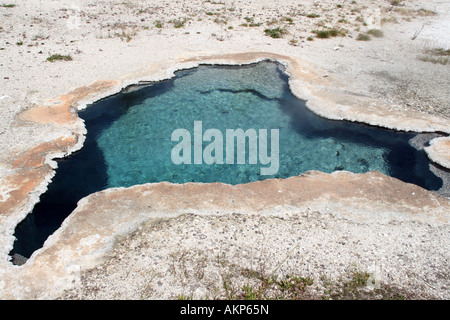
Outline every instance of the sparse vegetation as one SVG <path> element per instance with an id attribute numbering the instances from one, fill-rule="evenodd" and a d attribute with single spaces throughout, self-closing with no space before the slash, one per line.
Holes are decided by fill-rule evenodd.
<path id="1" fill-rule="evenodd" d="M 249 280 L 255 280 L 259 283 L 255 286 L 249 284 L 245 284 L 235 292 L 235 294 L 229 298 L 243 300 L 265 300 L 269 299 L 288 300 L 293 300 L 306 299 L 310 297 L 308 293 L 306 292 L 308 288 L 314 284 L 314 280 L 308 277 L 302 277 L 294 275 L 287 275 L 278 280 L 276 276 L 268 276 L 253 270 L 243 270 L 244 275 L 246 273 Z"/>
<path id="2" fill-rule="evenodd" d="M 288 274 L 280 276 L 262 271 L 264 267 L 259 270 L 240 267 L 236 265 L 231 265 L 225 260 L 220 260 L 221 267 L 232 267 L 221 273 L 221 287 L 215 287 L 213 299 L 242 300 L 336 300 L 397 300 L 414 299 L 413 294 L 401 289 L 382 283 L 376 282 L 372 274 L 364 271 L 354 270 L 342 275 L 339 279 L 329 279 L 323 276 L 318 279 L 297 274 Z M 201 277 L 195 276 L 200 270 L 205 268 L 205 260 L 198 260 L 203 264 L 197 269 L 191 270 L 189 274 L 178 269 L 179 274 L 193 276 L 197 279 L 205 277 L 201 271 Z M 191 295 L 178 295 L 178 299 L 192 299 Z"/>
<path id="3" fill-rule="evenodd" d="M 265 29 L 265 34 L 273 38 L 280 38 L 285 34 L 288 32 L 284 29 L 277 27 L 278 28 L 269 29 Z"/>
<path id="4" fill-rule="evenodd" d="M 315 32 L 317 38 L 325 39 L 326 38 L 330 38 L 330 33 L 326 30 L 317 30 L 319 31 L 314 31 L 314 34 Z"/>
<path id="5" fill-rule="evenodd" d="M 168 21 L 172 23 L 173 23 L 174 28 L 180 28 L 184 27 L 184 26 L 188 19 L 186 18 L 185 18 L 181 20 L 174 20 Z"/>
<path id="6" fill-rule="evenodd" d="M 13 4 L 1 4 L 0 7 L 7 8 L 13 8 L 17 5 Z"/>
<path id="7" fill-rule="evenodd" d="M 430 49 L 425 49 L 425 53 L 430 54 L 437 56 L 450 56 L 450 49 L 444 50 L 446 49 L 440 48 L 434 48 Z"/>
<path id="8" fill-rule="evenodd" d="M 100 35 L 96 36 L 101 39 L 108 38 L 119 38 L 123 41 L 130 42 L 135 35 L 137 35 L 137 30 L 138 30 L 142 27 L 139 27 L 135 24 L 131 23 L 117 22 L 107 27 L 108 28 L 107 33 L 101 33 Z M 149 27 L 147 26 L 142 26 L 143 29 L 149 29 Z M 48 37 L 45 38 L 48 39 Z"/>
<path id="9" fill-rule="evenodd" d="M 359 22 L 364 24 L 365 22 L 363 17 L 361 16 L 359 16 L 355 18 L 355 21 Z"/>
<path id="10" fill-rule="evenodd" d="M 424 50 L 424 54 L 420 56 L 419 55 L 419 60 L 426 62 L 430 62 L 435 64 L 439 64 L 446 65 L 449 63 L 450 55 L 450 49 L 438 48 L 428 48 Z"/>
<path id="11" fill-rule="evenodd" d="M 383 283 L 378 283 L 378 288 L 368 289 L 368 285 L 374 285 L 375 283 L 371 274 L 363 271 L 354 270 L 349 272 L 349 274 L 342 277 L 337 281 L 330 281 L 324 277 L 321 279 L 325 289 L 324 295 L 322 297 L 323 299 L 344 300 L 370 300 L 374 299 L 387 300 L 403 300 L 412 298 L 411 294 L 398 288 L 391 287 Z"/>
<path id="12" fill-rule="evenodd" d="M 182 283 L 187 279 L 195 280 L 197 284 L 201 282 L 208 286 L 208 291 L 204 297 L 196 297 L 202 299 L 251 300 L 326 300 L 330 299 L 337 300 L 395 300 L 414 299 L 414 294 L 407 291 L 384 283 L 372 274 L 353 266 L 338 278 L 330 279 L 323 275 L 316 279 L 311 276 L 294 273 L 278 274 L 277 270 L 282 266 L 288 257 L 281 261 L 274 269 L 269 268 L 262 260 L 258 266 L 244 267 L 235 264 L 228 260 L 226 255 L 223 251 L 213 258 L 208 257 L 207 253 L 201 250 L 187 251 L 183 250 L 170 255 L 171 261 L 169 273 Z M 219 272 L 216 284 L 209 282 L 207 272 L 211 262 Z M 178 300 L 193 299 L 193 293 L 188 291 L 177 296 Z"/>
<path id="13" fill-rule="evenodd" d="M 54 54 L 52 55 L 46 59 L 46 60 L 50 62 L 61 61 L 72 61 L 72 57 L 69 55 Z"/>
<path id="14" fill-rule="evenodd" d="M 362 33 L 358 34 L 358 35 L 356 39 L 359 41 L 367 41 L 371 40 L 371 38 L 368 34 Z"/>
<path id="15" fill-rule="evenodd" d="M 436 12 L 431 10 L 420 8 L 422 9 L 417 10 L 417 14 L 420 16 L 431 16 L 436 15 Z"/>
<path id="16" fill-rule="evenodd" d="M 384 36 L 384 35 L 383 31 L 382 31 L 378 29 L 371 29 L 367 31 L 367 34 L 371 35 L 375 37 L 380 38 Z"/>
<path id="17" fill-rule="evenodd" d="M 396 6 L 401 5 L 401 0 L 391 0 L 390 3 L 391 5 Z"/>
<path id="18" fill-rule="evenodd" d="M 289 17 L 284 17 L 280 20 L 282 21 L 290 23 L 288 24 L 293 24 L 293 19 Z"/>
<path id="19" fill-rule="evenodd" d="M 228 22 L 227 20 L 223 19 L 216 18 L 215 20 L 214 18 L 214 22 L 218 24 L 227 24 Z"/>
<path id="20" fill-rule="evenodd" d="M 315 33 L 317 38 L 323 39 L 340 36 L 345 36 L 345 31 L 333 28 L 331 29 L 315 30 L 311 32 Z"/>
<path id="21" fill-rule="evenodd" d="M 395 17 L 383 17 L 381 20 L 382 25 L 383 24 L 390 23 L 399 23 L 398 19 Z"/>
<path id="22" fill-rule="evenodd" d="M 135 36 L 137 34 L 135 30 L 128 30 L 122 29 L 122 33 L 118 34 L 119 33 L 114 34 L 117 36 L 122 40 L 125 40 L 126 42 L 130 42 L 133 36 Z"/>
<path id="23" fill-rule="evenodd" d="M 270 299 L 287 300 L 326 300 L 330 299 L 337 300 L 403 300 L 413 298 L 411 294 L 403 290 L 380 283 L 378 288 L 368 289 L 368 284 L 375 284 L 371 274 L 363 271 L 352 271 L 337 280 L 330 280 L 325 277 L 317 280 L 307 276 L 305 277 L 297 275 L 286 275 L 280 279 L 275 276 L 266 275 L 260 272 L 253 270 L 243 270 L 240 272 L 250 280 L 256 280 L 256 285 L 245 284 L 241 287 L 233 290 L 229 290 L 234 287 L 230 282 L 231 276 L 226 277 L 223 287 L 233 294 L 228 295 L 227 299 L 246 300 L 266 300 Z M 323 290 L 316 291 L 312 290 L 313 286 L 317 287 L 323 287 Z"/>
<path id="24" fill-rule="evenodd" d="M 255 23 L 251 22 L 253 23 L 244 23 L 240 24 L 240 26 L 247 27 L 258 27 L 262 25 L 262 23 Z"/>
<path id="25" fill-rule="evenodd" d="M 289 42 L 290 46 L 291 45 L 297 46 L 298 44 L 298 40 L 296 39 L 291 39 Z"/>
<path id="26" fill-rule="evenodd" d="M 306 17 L 311 18 L 316 18 L 320 17 L 320 15 L 315 13 L 310 13 L 312 14 L 307 14 Z"/>
<path id="27" fill-rule="evenodd" d="M 160 20 L 156 20 L 158 21 L 155 21 L 155 27 L 158 28 L 163 28 L 163 24 Z"/>

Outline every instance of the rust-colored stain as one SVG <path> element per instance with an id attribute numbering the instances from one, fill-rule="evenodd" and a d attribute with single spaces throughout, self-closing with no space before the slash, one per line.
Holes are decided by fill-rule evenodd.
<path id="1" fill-rule="evenodd" d="M 446 158 L 449 163 L 450 161 L 450 140 L 448 139 L 444 141 L 441 141 L 439 144 L 439 152 L 440 152 L 442 156 Z"/>
<path id="2" fill-rule="evenodd" d="M 74 135 L 70 137 L 63 137 L 51 142 L 47 142 L 43 143 L 29 151 L 23 153 L 13 160 L 12 163 L 13 168 L 26 168 L 38 167 L 43 165 L 45 160 L 45 156 L 51 152 L 55 152 L 64 150 L 68 147 L 75 145 L 77 139 Z"/>
<path id="3" fill-rule="evenodd" d="M 51 171 L 51 167 L 47 165 L 44 165 L 39 167 L 30 169 L 23 169 L 18 173 L 4 178 L 2 182 L 2 187 L 10 189 L 5 200 L 0 202 L 0 216 L 7 216 L 13 208 L 17 208 L 24 205 L 29 196 L 30 193 L 34 191 Z"/>
<path id="4" fill-rule="evenodd" d="M 5 215 L 10 214 L 26 204 L 29 199 L 29 194 L 39 186 L 52 169 L 49 165 L 45 164 L 45 159 L 48 154 L 53 153 L 66 152 L 68 148 L 74 146 L 79 139 L 74 133 L 71 137 L 61 137 L 53 141 L 42 143 L 32 149 L 11 158 L 8 164 L 16 173 L 7 177 L 2 180 L 2 186 L 5 193 L 0 199 L 0 214 Z M 78 88 L 53 100 L 56 104 L 49 106 L 39 106 L 25 111 L 19 115 L 20 120 L 30 121 L 39 124 L 54 124 L 63 126 L 70 124 L 77 120 L 77 115 L 72 109 L 76 103 L 94 94 L 105 91 L 120 82 L 114 80 L 96 81 L 91 85 Z"/>
<path id="5" fill-rule="evenodd" d="M 36 189 L 45 178 L 53 170 L 50 166 L 44 163 L 46 155 L 52 152 L 56 152 L 61 151 L 75 144 L 76 140 L 75 136 L 60 138 L 55 141 L 43 143 L 32 149 L 16 157 L 11 164 L 16 173 L 7 177 L 2 180 L 2 188 L 10 190 L 5 197 L 5 199 L 0 198 L 0 215 L 6 215 L 15 209 L 25 205 L 29 198 L 29 194 Z"/>
<path id="6" fill-rule="evenodd" d="M 102 81 L 97 81 L 90 85 L 81 87 L 52 100 L 56 104 L 48 106 L 40 106 L 29 109 L 20 114 L 19 118 L 26 121 L 30 121 L 41 124 L 55 124 L 62 125 L 70 123 L 77 119 L 77 115 L 72 110 L 75 103 L 93 94 L 97 94 L 99 92 L 104 91 L 119 83 L 118 81 L 112 80 L 106 80 Z"/>
<path id="7" fill-rule="evenodd" d="M 446 138 L 448 139 L 441 139 L 436 143 L 434 145 L 437 149 L 437 150 L 441 155 L 443 157 L 449 162 L 450 162 L 450 139 Z"/>
<path id="8" fill-rule="evenodd" d="M 72 103 L 69 101 L 62 101 L 61 103 L 56 105 L 50 106 L 41 106 L 30 109 L 25 111 L 19 115 L 19 118 L 23 120 L 35 122 L 41 124 L 59 124 L 61 125 L 69 123 L 76 119 L 76 115 L 72 112 L 70 107 Z"/>
<path id="9" fill-rule="evenodd" d="M 443 166 L 443 167 L 450 168 L 450 137 L 441 137 L 433 139 L 430 143 L 430 145 L 424 148 L 428 156 L 435 162 Z"/>

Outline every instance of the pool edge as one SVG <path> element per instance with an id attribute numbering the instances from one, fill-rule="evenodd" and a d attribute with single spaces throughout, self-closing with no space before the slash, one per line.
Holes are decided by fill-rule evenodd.
<path id="1" fill-rule="evenodd" d="M 81 148 L 86 134 L 83 122 L 75 115 L 77 111 L 98 100 L 119 92 L 128 86 L 144 81 L 157 81 L 171 78 L 177 70 L 193 68 L 201 64 L 228 65 L 250 64 L 264 60 L 273 60 L 284 64 L 289 75 L 289 85 L 294 95 L 307 102 L 307 107 L 316 114 L 329 119 L 356 121 L 401 131 L 432 132 L 441 132 L 450 133 L 448 120 L 433 116 L 415 113 L 413 117 L 397 111 L 383 114 L 387 109 L 374 99 L 349 92 L 344 88 L 340 88 L 334 77 L 299 59 L 265 52 L 252 52 L 235 54 L 186 57 L 177 58 L 179 63 L 146 67 L 139 74 L 130 74 L 116 80 L 103 80 L 74 90 L 69 93 L 53 99 L 53 104 L 35 107 L 27 110 L 18 115 L 18 120 L 38 126 L 48 126 L 52 136 L 51 141 L 42 142 L 15 156 L 9 156 L 6 164 L 13 173 L 5 178 L 9 196 L 15 194 L 15 198 L 10 197 L 0 203 L 2 215 L 1 237 L 2 255 L 0 263 L 4 268 L 0 274 L 0 280 L 5 279 L 20 268 L 21 272 L 31 272 L 28 266 L 20 267 L 12 266 L 7 255 L 14 241 L 12 233 L 16 225 L 24 218 L 31 207 L 39 200 L 39 196 L 45 191 L 57 165 L 52 159 L 65 156 Z M 450 163 L 448 149 L 438 147 L 446 143 L 447 139 L 433 139 L 430 144 L 432 147 L 425 149 L 431 160 L 446 166 Z M 50 242 L 43 247 L 46 251 L 50 246 Z"/>

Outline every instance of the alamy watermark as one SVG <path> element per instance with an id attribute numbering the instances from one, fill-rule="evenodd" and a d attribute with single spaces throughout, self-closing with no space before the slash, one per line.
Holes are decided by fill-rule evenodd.
<path id="1" fill-rule="evenodd" d="M 270 154 L 268 154 L 268 129 L 262 129 L 257 130 L 253 129 L 225 129 L 225 143 L 223 132 L 217 129 L 208 129 L 203 133 L 202 121 L 194 121 L 193 134 L 193 139 L 189 130 L 182 128 L 177 129 L 172 132 L 171 141 L 178 142 L 173 148 L 171 152 L 171 159 L 174 164 L 235 164 L 236 157 L 236 164 L 245 164 L 248 153 L 248 164 L 253 165 L 259 164 L 268 166 L 260 168 L 261 175 L 273 175 L 277 173 L 279 169 L 279 129 L 270 129 Z M 210 142 L 204 147 L 203 142 Z M 192 142 L 193 144 L 193 160 L 192 157 Z M 224 142 L 226 151 L 224 157 Z M 248 140 L 248 149 L 246 146 Z"/>

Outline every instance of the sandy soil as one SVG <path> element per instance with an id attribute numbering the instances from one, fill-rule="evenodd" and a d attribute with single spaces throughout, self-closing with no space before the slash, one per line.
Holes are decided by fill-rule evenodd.
<path id="1" fill-rule="evenodd" d="M 424 1 L 406 0 L 393 7 L 388 0 L 354 1 L 319 1 L 305 0 L 193 1 L 189 0 L 169 1 L 158 0 L 136 1 L 89 1 L 11 0 L 0 7 L 0 170 L 2 178 L 11 173 L 11 169 L 2 163 L 4 159 L 34 147 L 37 141 L 51 141 L 53 136 L 48 136 L 51 124 L 36 126 L 18 119 L 20 113 L 35 106 L 55 104 L 52 99 L 80 87 L 88 85 L 98 80 L 125 79 L 131 74 L 143 76 L 155 66 L 175 63 L 184 58 L 217 54 L 249 52 L 269 52 L 299 58 L 319 67 L 324 78 L 332 75 L 343 79 L 348 89 L 354 93 L 379 99 L 395 110 L 407 113 L 429 114 L 450 120 L 450 90 L 449 63 L 444 64 L 445 57 L 430 53 L 432 49 L 450 49 L 450 2 L 441 0 Z M 441 288 L 426 289 L 430 281 L 426 279 L 421 283 L 426 293 L 441 298 L 448 298 L 448 246 L 439 254 L 441 275 Z M 421 225 L 423 233 L 414 242 L 428 241 L 430 246 L 448 242 L 448 229 L 446 225 L 427 234 L 425 225 Z M 111 285 L 109 278 L 105 274 L 105 297 L 141 298 Z M 86 275 L 78 292 L 65 296 L 88 298 L 97 297 L 83 289 L 92 285 L 98 275 L 90 277 Z M 322 39 L 317 38 L 313 30 L 328 30 L 332 28 L 340 30 L 343 35 Z M 185 286 L 175 292 L 159 292 L 151 297 L 173 298 L 194 291 L 184 292 Z M 266 36 L 264 29 L 278 27 L 287 31 L 280 39 Z M 371 36 L 369 41 L 358 40 L 359 35 L 372 29 L 380 29 L 383 33 L 382 37 Z M 70 56 L 71 60 L 50 62 L 46 59 L 55 54 Z M 399 237 L 407 236 L 408 226 L 402 226 L 402 232 L 389 229 Z M 395 265 L 386 263 L 384 272 L 396 274 Z M 364 236 L 364 232 L 349 228 L 356 240 Z M 389 247 L 383 259 L 393 254 L 400 254 L 397 249 Z M 431 264 L 426 248 L 417 253 Z M 327 272 L 343 272 L 346 265 Z M 234 226 L 233 218 L 224 218 L 228 225 Z M 415 258 L 411 255 L 404 264 L 408 265 Z M 208 293 L 202 288 L 196 297 Z M 338 240 L 329 238 L 330 244 Z M 58 134 L 67 129 L 59 128 Z M 113 274 L 121 273 L 116 268 Z M 123 286 L 128 281 L 123 277 Z M 163 286 L 167 291 L 171 286 Z"/>

